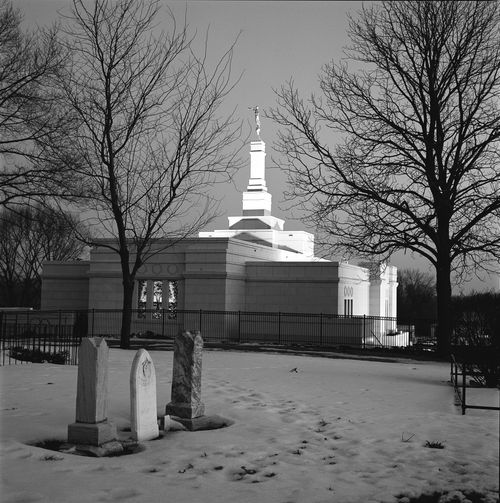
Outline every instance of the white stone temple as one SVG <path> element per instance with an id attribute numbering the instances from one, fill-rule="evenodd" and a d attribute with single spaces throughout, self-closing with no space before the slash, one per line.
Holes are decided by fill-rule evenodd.
<path id="1" fill-rule="evenodd" d="M 314 256 L 314 235 L 303 231 L 285 230 L 285 221 L 272 216 L 272 197 L 266 185 L 265 170 L 265 143 L 260 138 L 260 122 L 256 111 L 257 127 L 257 139 L 250 144 L 250 174 L 248 186 L 242 195 L 242 215 L 230 216 L 227 229 L 201 232 L 197 238 L 190 238 L 177 242 L 167 238 L 157 240 L 158 253 L 138 271 L 134 299 L 134 308 L 157 310 L 167 308 L 174 294 L 177 310 L 203 310 L 302 313 L 320 313 L 351 316 L 359 315 L 396 317 L 397 270 L 392 266 L 382 266 L 376 270 L 343 262 L 321 260 Z M 91 249 L 89 261 L 59 262 L 44 263 L 42 277 L 42 309 L 120 309 L 122 302 L 121 269 L 118 255 L 98 243 Z"/>

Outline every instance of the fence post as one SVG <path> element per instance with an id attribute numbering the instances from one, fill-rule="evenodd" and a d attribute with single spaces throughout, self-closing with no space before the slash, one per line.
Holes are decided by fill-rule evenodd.
<path id="1" fill-rule="evenodd" d="M 281 312 L 278 312 L 278 344 L 281 344 Z"/>
<path id="2" fill-rule="evenodd" d="M 95 314 L 95 310 L 93 307 L 92 311 L 92 315 L 91 332 L 90 337 L 93 337 L 94 333 L 94 324 Z"/>
<path id="3" fill-rule="evenodd" d="M 202 328 L 202 309 L 200 309 L 199 312 L 199 330 L 201 333 L 203 338 L 204 333 L 203 335 Z"/>
<path id="4" fill-rule="evenodd" d="M 366 349 L 366 316 L 367 315 L 363 314 L 363 330 L 362 341 L 363 349 Z"/>
<path id="5" fill-rule="evenodd" d="M 238 343 L 241 344 L 241 311 L 238 311 Z"/>
<path id="6" fill-rule="evenodd" d="M 38 337 L 38 338 L 34 336 L 32 342 L 32 350 L 35 351 L 35 349 L 40 349 L 41 341 L 40 337 Z M 28 342 L 31 335 L 29 332 L 26 332 L 28 338 Z M 36 345 L 38 341 L 38 348 L 36 348 Z M 29 348 L 29 341 L 27 345 Z M 39 321 L 39 326 L 41 326 L 40 323 Z"/>
<path id="7" fill-rule="evenodd" d="M 58 334 L 57 343 L 58 341 L 58 344 L 62 337 L 62 319 L 61 310 L 59 310 L 58 315 Z M 50 340 L 49 342 L 49 348 L 50 346 Z"/>
<path id="8" fill-rule="evenodd" d="M 466 405 L 466 383 L 467 365 L 465 362 L 462 367 L 462 415 L 465 415 Z"/>
<path id="9" fill-rule="evenodd" d="M 166 309 L 162 308 L 162 338 L 164 337 L 164 332 L 165 316 L 165 310 Z"/>

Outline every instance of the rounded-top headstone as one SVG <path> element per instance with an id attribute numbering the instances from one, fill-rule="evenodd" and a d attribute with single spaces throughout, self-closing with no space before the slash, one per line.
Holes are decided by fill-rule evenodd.
<path id="1" fill-rule="evenodd" d="M 157 416 L 156 375 L 154 365 L 151 357 L 145 349 L 140 349 L 136 354 L 132 364 L 130 376 L 131 414 L 131 429 L 132 437 L 136 440 L 141 441 L 153 439 L 159 436 Z"/>

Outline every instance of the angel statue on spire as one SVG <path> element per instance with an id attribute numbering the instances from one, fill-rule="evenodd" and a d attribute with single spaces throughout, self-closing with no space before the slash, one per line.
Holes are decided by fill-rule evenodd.
<path id="1" fill-rule="evenodd" d="M 255 107 L 248 107 L 249 110 L 253 110 L 254 111 L 256 127 L 255 128 L 257 136 L 260 140 L 260 129 L 261 127 L 259 113 L 259 107 L 257 106 L 253 106 Z"/>

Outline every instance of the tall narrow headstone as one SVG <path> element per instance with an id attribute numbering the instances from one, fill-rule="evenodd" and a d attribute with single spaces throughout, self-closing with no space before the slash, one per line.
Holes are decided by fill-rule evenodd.
<path id="1" fill-rule="evenodd" d="M 138 441 L 150 440 L 159 437 L 159 432 L 157 418 L 156 375 L 153 362 L 148 352 L 144 349 L 140 349 L 136 354 L 132 364 L 130 376 L 131 416 L 131 429 L 132 437 Z"/>
<path id="2" fill-rule="evenodd" d="M 98 446 L 116 439 L 116 427 L 107 420 L 107 392 L 108 370 L 108 359 L 109 349 L 104 338 L 84 338 L 79 349 L 79 359 L 76 404 L 76 422 L 68 425 L 68 443 Z"/>
<path id="3" fill-rule="evenodd" d="M 203 416 L 204 412 L 204 405 L 201 401 L 201 383 L 202 361 L 203 340 L 199 331 L 192 332 L 182 332 L 177 335 L 174 342 L 174 354 L 171 398 L 171 402 L 167 404 L 165 413 L 179 418 L 184 425 L 191 429 L 192 421 L 197 418 Z"/>

